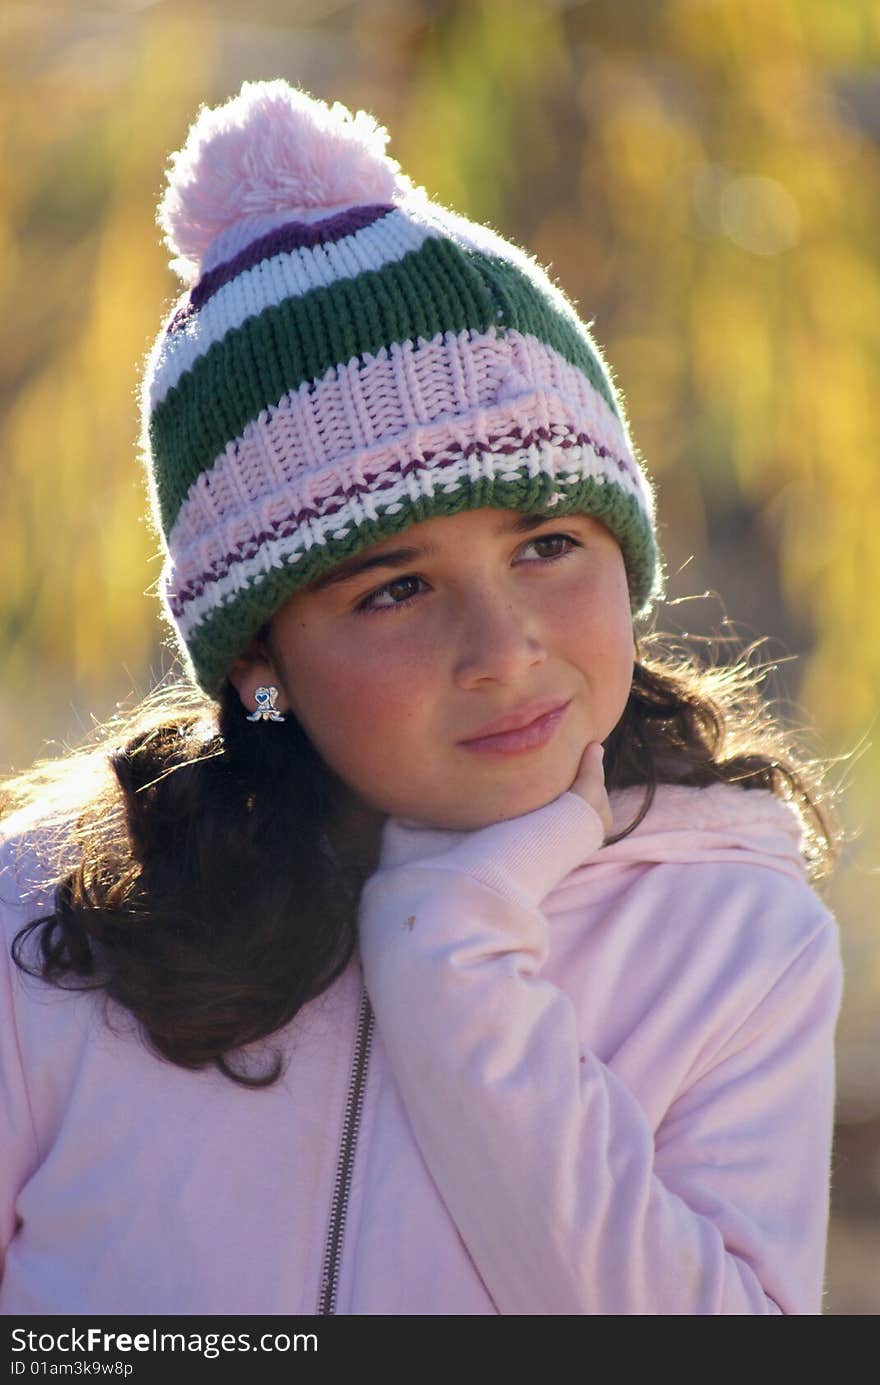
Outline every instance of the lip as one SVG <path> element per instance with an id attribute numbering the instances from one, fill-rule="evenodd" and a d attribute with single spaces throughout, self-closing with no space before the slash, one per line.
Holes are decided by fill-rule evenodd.
<path id="1" fill-rule="evenodd" d="M 463 739 L 458 743 L 474 748 L 486 742 L 498 742 L 502 738 L 508 738 L 510 733 L 523 731 L 534 726 L 538 722 L 548 721 L 548 730 L 553 728 L 572 699 L 546 698 L 525 704 L 510 712 L 487 723 L 471 736 Z"/>
<path id="2" fill-rule="evenodd" d="M 477 754 L 510 757 L 537 750 L 548 744 L 566 713 L 569 703 L 555 704 L 547 711 L 525 724 L 503 732 L 467 740 L 460 743 L 466 751 Z M 524 708 L 518 717 L 521 722 L 527 713 Z"/>

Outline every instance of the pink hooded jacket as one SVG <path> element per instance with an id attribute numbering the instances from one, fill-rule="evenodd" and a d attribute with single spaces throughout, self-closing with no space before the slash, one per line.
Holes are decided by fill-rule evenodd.
<path id="1" fill-rule="evenodd" d="M 123 1012 L 108 1030 L 94 994 L 68 994 L 23 976 L 7 959 L 10 938 L 47 900 L 27 888 L 28 859 L 10 839 L 0 863 L 0 901 L 6 933 L 0 1039 L 0 1249 L 5 1253 L 0 1312 L 18 1314 L 819 1314 L 822 1304 L 834 1093 L 833 1037 L 843 984 L 836 921 L 804 879 L 795 813 L 768 792 L 721 785 L 702 790 L 664 785 L 637 831 L 608 847 L 595 811 L 571 791 L 533 813 L 466 834 L 386 822 L 380 866 L 362 892 L 358 950 L 337 982 L 273 1039 L 286 1058 L 285 1076 L 268 1090 L 243 1090 L 213 1070 L 191 1073 L 152 1056 Z M 636 815 L 641 789 L 611 795 L 615 832 Z"/>

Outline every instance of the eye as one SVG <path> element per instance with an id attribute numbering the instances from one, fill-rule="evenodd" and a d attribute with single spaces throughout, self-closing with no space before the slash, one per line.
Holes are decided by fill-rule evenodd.
<path id="1" fill-rule="evenodd" d="M 554 533 L 552 534 L 542 535 L 530 541 L 523 547 L 527 549 L 535 546 L 548 545 L 568 545 L 563 550 L 550 553 L 539 554 L 539 561 L 546 562 L 553 562 L 565 557 L 575 548 L 583 547 L 580 541 L 565 533 Z"/>
<path id="2" fill-rule="evenodd" d="M 409 605 L 415 598 L 415 594 L 411 589 L 409 595 L 405 595 L 403 600 L 394 600 L 392 594 L 403 588 L 412 588 L 424 580 L 414 574 L 409 574 L 399 577 L 370 593 L 359 601 L 355 607 L 355 611 L 368 613 L 379 611 L 396 611 Z M 393 599 L 380 603 L 378 599 L 386 594 Z"/>
<path id="3" fill-rule="evenodd" d="M 368 593 L 355 606 L 355 613 L 361 615 L 376 615 L 380 612 L 402 611 L 420 598 L 411 590 L 420 582 L 424 584 L 424 579 L 412 571 Z M 547 566 L 570 556 L 574 548 L 583 548 L 583 543 L 568 533 L 544 533 L 522 545 L 522 550 L 534 547 L 538 544 L 567 544 L 560 553 L 546 554 L 536 560 L 528 557 L 527 566 Z M 400 601 L 391 600 L 380 606 L 377 599 L 408 586 L 411 594 Z"/>

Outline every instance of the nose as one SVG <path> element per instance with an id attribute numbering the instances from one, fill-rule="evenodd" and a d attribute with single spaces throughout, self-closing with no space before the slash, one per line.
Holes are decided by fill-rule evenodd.
<path id="1" fill-rule="evenodd" d="M 489 590 L 475 591 L 471 589 L 453 614 L 455 629 L 453 638 L 456 651 L 455 680 L 459 688 L 470 689 L 487 683 L 520 684 L 526 674 L 546 660 L 547 652 L 534 612 L 526 611 L 507 594 Z"/>

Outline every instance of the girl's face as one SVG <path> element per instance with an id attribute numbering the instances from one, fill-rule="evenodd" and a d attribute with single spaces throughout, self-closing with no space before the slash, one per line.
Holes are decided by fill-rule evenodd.
<path id="1" fill-rule="evenodd" d="M 606 739 L 621 717 L 631 688 L 634 648 L 626 575 L 620 547 L 602 523 L 591 516 L 538 517 L 489 507 L 420 522 L 356 555 L 293 596 L 272 619 L 271 655 L 255 643 L 229 673 L 249 711 L 255 708 L 255 687 L 274 682 L 279 689 L 277 708 L 293 712 L 326 762 L 366 805 L 384 814 L 440 828 L 470 830 L 534 810 L 569 789 L 588 741 Z M 519 741 L 484 741 L 482 749 L 463 743 L 509 712 L 526 719 L 543 709 L 530 704 L 565 704 L 565 710 Z"/>

